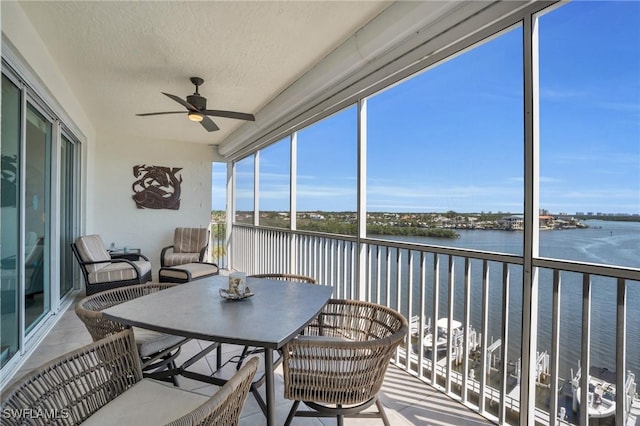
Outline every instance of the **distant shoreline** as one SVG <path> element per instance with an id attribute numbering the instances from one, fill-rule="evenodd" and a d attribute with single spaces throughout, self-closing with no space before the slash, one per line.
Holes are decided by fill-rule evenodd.
<path id="1" fill-rule="evenodd" d="M 523 213 L 501 212 L 479 212 L 463 213 L 451 211 L 447 212 L 367 212 L 368 216 L 391 215 L 398 215 L 402 216 L 413 215 L 423 216 L 432 215 L 439 215 L 446 216 L 457 215 L 461 216 L 495 218 L 511 215 L 519 215 L 523 216 Z M 547 215 L 559 218 L 574 218 L 582 220 L 624 221 L 627 222 L 640 222 L 640 213 L 636 214 L 617 214 L 609 213 L 587 214 L 578 213 L 574 214 L 560 213 L 562 214 L 546 213 Z M 355 217 L 356 212 L 350 211 L 332 211 L 310 210 L 308 211 L 298 211 L 298 216 L 303 215 L 346 216 Z M 261 215 L 288 217 L 289 211 L 262 211 Z M 212 217 L 223 219 L 226 218 L 226 212 L 223 210 L 211 210 Z M 253 212 L 243 211 L 238 211 L 237 214 L 250 214 Z"/>
<path id="2" fill-rule="evenodd" d="M 460 213 L 450 211 L 445 213 L 415 213 L 371 212 L 367 213 L 367 235 L 388 235 L 456 239 L 461 237 L 456 230 L 486 230 L 516 232 L 524 230 L 524 215 L 500 212 Z M 305 211 L 297 213 L 297 229 L 302 230 L 345 235 L 357 235 L 357 212 Z M 614 215 L 606 216 L 602 214 L 592 215 L 556 215 L 547 213 L 539 215 L 539 229 L 543 231 L 598 228 L 596 224 L 590 225 L 584 221 L 640 222 L 640 215 Z M 278 228 L 288 228 L 290 223 L 289 212 L 265 211 L 260 212 L 259 225 Z M 253 223 L 253 212 L 237 211 L 235 220 L 241 223 Z M 224 212 L 212 210 L 212 220 L 216 222 L 226 216 Z"/>

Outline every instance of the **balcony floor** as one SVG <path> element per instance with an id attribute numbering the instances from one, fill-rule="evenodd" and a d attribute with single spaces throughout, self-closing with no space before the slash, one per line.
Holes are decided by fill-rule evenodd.
<path id="1" fill-rule="evenodd" d="M 388 369 L 383 386 L 381 397 L 391 424 L 395 426 L 414 425 L 488 425 L 492 423 L 401 370 L 392 365 Z M 32 369 L 58 356 L 91 342 L 91 338 L 71 306 L 61 317 L 53 329 L 16 374 L 14 380 L 18 379 Z M 252 426 L 266 424 L 265 418 L 252 395 L 249 394 L 241 415 L 240 425 Z M 281 367 L 276 372 L 276 400 L 278 405 L 277 416 L 279 424 L 283 424 L 292 403 L 283 398 L 283 381 Z M 218 387 L 179 377 L 180 387 L 207 395 L 215 393 Z M 212 375 L 212 366 L 215 366 L 215 352 L 197 363 L 191 368 Z M 335 425 L 335 419 L 297 418 L 293 420 L 293 425 Z M 178 361 L 198 352 L 207 342 L 191 341 L 183 347 L 182 352 Z M 238 353 L 241 347 L 233 345 L 223 345 L 223 360 L 227 360 L 232 356 Z M 362 419 L 345 419 L 345 425 L 369 425 L 380 420 Z M 231 375 L 235 370 L 235 364 L 227 364 L 220 373 L 223 377 Z"/>

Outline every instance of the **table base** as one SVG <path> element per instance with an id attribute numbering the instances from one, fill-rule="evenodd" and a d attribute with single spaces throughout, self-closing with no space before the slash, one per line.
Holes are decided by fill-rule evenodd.
<path id="1" fill-rule="evenodd" d="M 191 366 L 215 349 L 217 350 L 216 355 L 216 371 L 219 371 L 223 366 L 221 362 L 222 352 L 222 346 L 218 341 L 208 346 L 200 352 L 187 360 L 179 366 L 176 367 L 144 374 L 144 377 L 160 380 L 175 379 L 177 375 L 187 378 L 218 386 L 222 386 L 227 383 L 228 379 L 225 379 L 187 370 Z M 275 399 L 274 370 L 276 366 L 273 363 L 273 349 L 264 349 L 264 354 L 265 372 L 263 376 L 251 384 L 250 390 L 267 419 L 267 426 L 275 425 L 275 409 L 269 411 L 269 407 L 275 407 Z M 259 393 L 258 389 L 263 383 L 265 384 L 266 402 Z"/>

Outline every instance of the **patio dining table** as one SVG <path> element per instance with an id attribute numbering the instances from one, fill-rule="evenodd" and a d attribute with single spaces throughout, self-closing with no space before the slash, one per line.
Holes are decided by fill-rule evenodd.
<path id="1" fill-rule="evenodd" d="M 253 393 L 264 412 L 269 426 L 276 425 L 275 407 L 273 351 L 281 348 L 289 341 L 297 336 L 319 313 L 331 297 L 333 287 L 327 286 L 247 277 L 247 285 L 254 296 L 240 300 L 226 300 L 220 296 L 219 289 L 228 287 L 228 276 L 215 276 L 181 285 L 132 300 L 107 309 L 103 313 L 104 317 L 128 326 L 133 326 L 170 334 L 220 343 L 227 343 L 264 348 L 265 388 L 266 401 L 262 401 L 257 391 Z M 172 372 L 186 377 L 218 385 L 223 383 L 224 379 L 186 370 L 192 364 L 188 361 Z"/>

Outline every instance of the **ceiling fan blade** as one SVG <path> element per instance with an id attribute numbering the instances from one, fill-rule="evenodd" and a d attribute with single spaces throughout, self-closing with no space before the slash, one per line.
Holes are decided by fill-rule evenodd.
<path id="1" fill-rule="evenodd" d="M 251 121 L 255 121 L 255 117 L 251 114 L 231 111 L 217 110 L 203 110 L 202 113 L 206 115 L 237 119 Z"/>
<path id="2" fill-rule="evenodd" d="M 203 120 L 199 122 L 208 132 L 219 130 L 219 128 L 209 117 L 205 116 L 203 116 Z"/>
<path id="3" fill-rule="evenodd" d="M 163 92 L 161 92 L 161 93 L 179 103 L 185 107 L 190 110 L 197 111 L 198 109 L 194 106 L 188 102 L 175 95 L 170 94 Z"/>
<path id="4" fill-rule="evenodd" d="M 136 114 L 136 116 L 149 116 L 156 115 L 175 114 L 184 114 L 189 112 L 187 111 L 173 111 L 171 112 L 162 112 L 146 113 Z"/>

